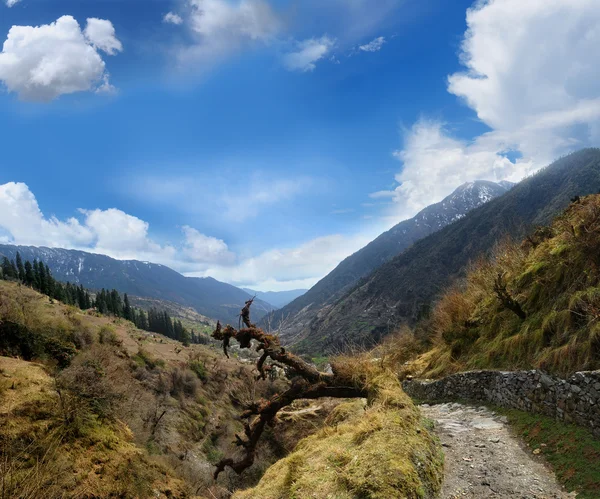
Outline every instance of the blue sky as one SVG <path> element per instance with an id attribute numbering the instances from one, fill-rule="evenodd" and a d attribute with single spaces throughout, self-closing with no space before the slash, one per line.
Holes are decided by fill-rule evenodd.
<path id="1" fill-rule="evenodd" d="M 344 258 L 389 227 L 444 197 L 463 182 L 480 178 L 519 180 L 570 149 L 597 144 L 600 133 L 600 85 L 597 78 L 600 10 L 593 0 L 493 0 L 480 2 L 429 0 L 251 0 L 111 1 L 4 0 L 0 8 L 0 39 L 6 40 L 0 56 L 0 134 L 2 141 L 0 174 L 0 239 L 14 243 L 70 247 L 163 263 L 189 275 L 209 275 L 238 285 L 277 290 L 311 286 Z"/>

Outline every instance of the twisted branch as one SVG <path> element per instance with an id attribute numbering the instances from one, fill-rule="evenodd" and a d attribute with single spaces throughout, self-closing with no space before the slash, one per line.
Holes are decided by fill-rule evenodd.
<path id="1" fill-rule="evenodd" d="M 223 349 L 227 358 L 231 339 L 236 340 L 241 348 L 250 349 L 254 340 L 257 344 L 255 351 L 263 352 L 256 365 L 260 378 L 266 379 L 266 372 L 272 369 L 274 365 L 287 367 L 294 375 L 290 388 L 283 393 L 275 395 L 269 400 L 254 402 L 246 407 L 240 418 L 245 420 L 243 437 L 237 434 L 235 444 L 244 449 L 244 456 L 239 460 L 226 458 L 217 463 L 214 475 L 215 480 L 228 467 L 240 474 L 254 463 L 258 443 L 266 426 L 272 424 L 279 410 L 300 399 L 315 399 L 323 397 L 348 398 L 363 398 L 368 395 L 364 388 L 356 386 L 351 380 L 335 374 L 323 373 L 300 358 L 286 351 L 281 345 L 277 337 L 266 333 L 250 321 L 250 308 L 255 298 L 245 303 L 240 315 L 245 328 L 238 330 L 229 325 L 223 328 L 219 321 L 212 337 L 223 342 Z M 272 365 L 267 366 L 266 362 L 271 359 Z"/>

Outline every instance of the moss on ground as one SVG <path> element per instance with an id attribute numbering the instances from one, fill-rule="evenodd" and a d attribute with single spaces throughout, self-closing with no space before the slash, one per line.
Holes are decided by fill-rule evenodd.
<path id="1" fill-rule="evenodd" d="M 422 420 L 419 412 L 410 399 L 402 390 L 397 378 L 390 372 L 380 374 L 369 381 L 370 403 L 358 400 L 342 404 L 330 415 L 324 428 L 299 443 L 294 452 L 269 468 L 260 482 L 255 488 L 235 494 L 234 499 L 249 499 L 259 497 L 264 499 L 337 498 L 388 499 L 392 497 L 421 498 L 435 497 L 441 486 L 443 467 L 443 455 L 438 442 L 428 431 L 426 422 Z"/>
<path id="2" fill-rule="evenodd" d="M 494 409 L 507 416 L 510 424 L 518 435 L 528 444 L 531 449 L 543 457 L 552 467 L 560 483 L 564 485 L 568 491 L 576 491 L 578 499 L 597 499 L 600 495 L 600 440 L 596 439 L 588 430 L 572 425 L 562 423 L 548 417 L 526 413 L 521 411 L 496 408 Z"/>

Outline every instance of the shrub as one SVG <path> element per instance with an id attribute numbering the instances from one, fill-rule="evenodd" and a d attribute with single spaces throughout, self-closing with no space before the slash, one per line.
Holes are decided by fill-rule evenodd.
<path id="1" fill-rule="evenodd" d="M 200 380 L 206 382 L 208 377 L 208 373 L 204 363 L 199 360 L 191 360 L 188 365 L 189 369 L 195 373 Z"/>
<path id="2" fill-rule="evenodd" d="M 66 340 L 59 337 L 40 333 L 35 333 L 23 325 L 8 321 L 0 322 L 0 354 L 7 356 L 17 357 L 17 356 L 29 361 L 37 359 L 52 359 L 57 362 L 58 366 L 61 368 L 67 367 L 76 353 L 76 349 L 74 344 Z"/>
<path id="3" fill-rule="evenodd" d="M 150 370 L 154 370 L 156 368 L 161 368 L 165 366 L 165 362 L 161 359 L 157 359 L 144 349 L 139 349 L 138 353 L 132 358 L 139 367 L 145 367 Z"/>
<path id="4" fill-rule="evenodd" d="M 122 346 L 122 340 L 119 339 L 115 332 L 114 327 L 107 325 L 103 325 L 100 329 L 98 334 L 99 338 L 99 344 L 105 344 L 115 346 Z"/>
<path id="5" fill-rule="evenodd" d="M 107 420 L 115 420 L 117 409 L 125 396 L 125 388 L 123 384 L 127 370 L 123 361 L 116 356 L 110 347 L 97 345 L 85 352 L 78 355 L 71 365 L 56 377 L 56 386 L 60 400 L 60 407 L 64 424 L 76 434 L 81 434 L 94 419 Z"/>
<path id="6" fill-rule="evenodd" d="M 190 371 L 178 368 L 176 368 L 171 371 L 171 388 L 170 392 L 173 397 L 175 397 L 183 395 L 189 397 L 195 397 L 199 387 L 196 375 Z"/>

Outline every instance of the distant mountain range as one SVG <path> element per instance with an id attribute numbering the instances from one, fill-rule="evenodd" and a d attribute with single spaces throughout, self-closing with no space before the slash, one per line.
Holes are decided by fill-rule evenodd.
<path id="1" fill-rule="evenodd" d="M 496 183 L 487 181 L 476 181 L 464 184 L 443 200 L 424 209 L 413 218 L 402 222 L 380 236 L 366 246 L 343 261 L 330 273 L 304 294 L 279 310 L 274 312 L 270 318 L 262 320 L 265 327 L 269 319 L 271 325 L 279 325 L 279 333 L 286 342 L 296 343 L 308 335 L 312 323 L 322 311 L 333 304 L 359 281 L 419 240 L 462 218 L 471 210 L 505 193 L 512 188 L 514 184 L 507 182 Z"/>
<path id="2" fill-rule="evenodd" d="M 362 279 L 323 309 L 290 338 L 300 352 L 313 353 L 332 352 L 350 343 L 372 344 L 404 323 L 413 323 L 421 316 L 426 315 L 433 300 L 457 278 L 461 277 L 469 261 L 488 251 L 502 238 L 509 237 L 520 239 L 534 228 L 547 224 L 568 205 L 573 197 L 600 192 L 600 149 L 586 149 L 562 158 L 533 176 L 524 180 L 504 194 L 473 210 L 459 220 L 415 243 L 405 251 L 396 256 Z M 297 308 L 297 299 L 277 314 Z M 298 300 L 311 296 L 311 290 Z"/>
<path id="3" fill-rule="evenodd" d="M 277 292 L 270 291 L 266 292 L 257 291 L 247 288 L 241 288 L 251 295 L 256 297 L 278 308 L 283 307 L 292 301 L 306 293 L 307 289 L 301 289 Z"/>
<path id="4" fill-rule="evenodd" d="M 138 297 L 159 299 L 177 303 L 195 309 L 198 313 L 213 319 L 237 325 L 239 313 L 245 301 L 251 298 L 248 293 L 234 286 L 220 282 L 212 278 L 194 278 L 186 277 L 165 266 L 141 261 L 121 261 L 102 255 L 73 250 L 40 247 L 5 245 L 0 245 L 0 254 L 13 260 L 18 250 L 24 260 L 41 259 L 49 266 L 55 278 L 61 281 L 80 284 L 89 289 L 98 290 L 102 288 L 113 289 Z M 257 319 L 276 308 L 260 299 L 256 299 L 252 315 Z"/>

